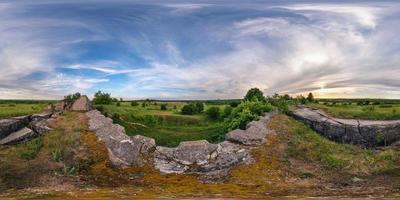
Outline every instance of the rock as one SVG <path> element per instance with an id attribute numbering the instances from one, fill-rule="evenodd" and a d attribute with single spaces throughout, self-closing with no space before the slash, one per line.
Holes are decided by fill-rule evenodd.
<path id="1" fill-rule="evenodd" d="M 15 117 L 7 119 L 4 119 L 0 120 L 0 139 L 2 139 L 6 137 L 10 134 L 21 129 L 29 124 L 30 120 L 30 117 L 28 116 L 23 116 L 19 117 Z"/>
<path id="2" fill-rule="evenodd" d="M 5 138 L 4 137 L 1 141 L 0 139 L 0 145 L 6 145 L 19 143 L 27 140 L 32 138 L 36 136 L 36 133 L 30 129 L 25 127 L 17 131 L 12 133 Z"/>
<path id="3" fill-rule="evenodd" d="M 236 143 L 239 143 L 245 145 L 260 145 L 264 143 L 265 143 L 265 139 L 268 132 L 267 128 L 267 124 L 270 119 L 272 115 L 273 114 L 266 114 L 266 115 L 262 117 L 257 121 L 253 121 L 248 124 L 245 130 L 236 129 L 226 134 L 225 138 L 229 141 Z"/>
<path id="4" fill-rule="evenodd" d="M 198 174 L 200 180 L 219 180 L 226 175 L 227 172 L 231 167 L 241 163 L 249 163 L 251 159 L 248 149 L 243 148 L 239 145 L 227 141 L 217 144 L 211 144 L 204 140 L 199 141 L 181 142 L 179 146 L 175 148 L 161 147 L 157 146 L 154 158 L 154 162 L 155 168 L 164 173 L 181 173 Z"/>
<path id="5" fill-rule="evenodd" d="M 384 120 L 380 121 L 376 120 L 341 119 L 331 117 L 322 111 L 313 109 L 306 107 L 301 107 L 294 110 L 290 115 L 310 126 L 314 130 L 323 136 L 338 142 L 354 144 L 360 145 L 365 147 L 386 146 L 400 140 L 400 120 Z"/>
<path id="6" fill-rule="evenodd" d="M 31 117 L 31 121 L 41 120 L 48 119 L 52 116 L 53 113 L 51 112 L 46 112 L 38 114 L 33 114 Z"/>
<path id="7" fill-rule="evenodd" d="M 83 95 L 75 101 L 72 105 L 71 110 L 76 111 L 90 111 L 92 107 L 91 103 L 87 96 L 85 95 Z"/>
<path id="8" fill-rule="evenodd" d="M 51 130 L 52 130 L 51 128 L 46 125 L 48 125 L 47 120 L 37 120 L 33 121 L 27 126 L 34 131 L 39 135 L 42 135 L 50 131 Z"/>
<path id="9" fill-rule="evenodd" d="M 135 136 L 131 137 L 127 136 L 123 127 L 117 124 L 113 124 L 112 120 L 103 116 L 98 110 L 93 110 L 86 113 L 89 118 L 89 129 L 95 132 L 97 136 L 100 140 L 104 142 L 108 150 L 110 159 L 113 164 L 124 167 L 129 166 L 143 166 L 143 164 L 147 162 L 148 157 L 155 148 L 155 141 L 154 139 L 142 136 Z"/>

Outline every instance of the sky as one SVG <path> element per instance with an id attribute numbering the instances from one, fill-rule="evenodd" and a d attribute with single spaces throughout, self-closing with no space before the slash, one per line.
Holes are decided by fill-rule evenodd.
<path id="1" fill-rule="evenodd" d="M 241 98 L 249 88 L 258 87 L 268 95 L 276 93 L 296 95 L 311 92 L 319 98 L 400 98 L 400 1 L 244 1 L 139 1 L 107 0 L 95 1 L 61 0 L 55 1 L 43 0 L 0 1 L 0 99 L 59 99 L 69 93 L 78 92 L 92 96 L 98 90 L 109 93 L 113 96 L 128 99 L 154 98 L 159 99 L 218 99 Z"/>

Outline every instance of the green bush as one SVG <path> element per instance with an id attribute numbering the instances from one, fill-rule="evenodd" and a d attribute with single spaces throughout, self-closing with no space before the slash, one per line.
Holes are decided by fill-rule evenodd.
<path id="1" fill-rule="evenodd" d="M 95 93 L 93 101 L 94 104 L 111 104 L 112 100 L 111 95 L 108 93 L 103 93 L 100 91 L 99 91 Z"/>
<path id="2" fill-rule="evenodd" d="M 119 121 L 120 121 L 120 115 L 117 113 L 113 113 L 112 118 L 113 122 L 115 123 Z"/>
<path id="3" fill-rule="evenodd" d="M 213 107 L 208 108 L 206 111 L 206 113 L 209 119 L 214 120 L 216 120 L 220 118 L 220 108 L 218 107 L 213 106 Z"/>
<path id="4" fill-rule="evenodd" d="M 117 102 L 116 105 L 118 107 L 122 106 L 121 105 L 120 102 Z"/>
<path id="5" fill-rule="evenodd" d="M 95 106 L 95 110 L 96 109 L 102 113 L 103 113 L 105 109 L 104 108 L 101 104 L 100 106 Z"/>
<path id="6" fill-rule="evenodd" d="M 132 101 L 131 104 L 131 106 L 138 106 L 139 105 L 138 102 L 134 101 Z"/>
<path id="7" fill-rule="evenodd" d="M 268 112 L 272 110 L 272 106 L 268 103 L 256 100 L 254 101 L 244 101 L 235 108 L 233 109 L 231 114 L 230 117 L 225 120 L 225 127 L 226 131 L 230 131 L 238 128 L 241 129 L 245 129 L 248 122 L 255 120 L 261 115 L 266 112 Z"/>
<path id="8" fill-rule="evenodd" d="M 204 110 L 204 104 L 200 102 L 196 102 L 198 103 L 190 103 L 183 106 L 181 110 L 181 113 L 187 115 L 191 115 L 195 114 L 200 113 Z"/>
<path id="9" fill-rule="evenodd" d="M 160 109 L 165 111 L 166 109 L 167 111 L 167 104 L 161 104 Z"/>
<path id="10" fill-rule="evenodd" d="M 228 105 L 227 107 L 226 105 L 223 111 L 222 116 L 224 118 L 229 117 L 232 112 L 233 108 L 232 107 Z"/>

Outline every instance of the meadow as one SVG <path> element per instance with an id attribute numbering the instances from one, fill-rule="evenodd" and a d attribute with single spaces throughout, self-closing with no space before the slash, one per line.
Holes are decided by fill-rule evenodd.
<path id="1" fill-rule="evenodd" d="M 41 101 L 21 100 L 0 100 L 0 119 L 2 118 L 13 117 L 18 116 L 29 115 L 42 112 L 51 101 Z"/>
<path id="2" fill-rule="evenodd" d="M 125 127 L 126 133 L 131 136 L 136 135 L 141 135 L 153 138 L 155 139 L 158 145 L 169 146 L 176 146 L 182 141 L 199 140 L 204 139 L 210 142 L 217 142 L 223 140 L 225 133 L 223 129 L 222 119 L 216 120 L 209 119 L 204 112 L 192 115 L 185 115 L 181 114 L 181 109 L 187 102 L 156 102 L 158 101 L 146 102 L 142 101 L 133 106 L 130 102 L 114 102 L 109 105 L 102 105 L 103 112 L 112 117 L 115 122 Z M 221 110 L 230 105 L 218 103 L 206 103 L 203 110 L 206 110 L 210 107 L 220 107 Z M 165 110 L 160 109 L 162 105 L 165 105 Z"/>
<path id="3" fill-rule="evenodd" d="M 400 119 L 400 102 L 393 100 L 373 100 L 375 101 L 368 100 L 350 101 L 352 100 L 344 101 L 328 101 L 320 101 L 316 103 L 309 104 L 311 107 L 323 110 L 329 114 L 334 117 L 341 118 L 355 118 L 359 119 L 382 120 L 393 120 Z"/>

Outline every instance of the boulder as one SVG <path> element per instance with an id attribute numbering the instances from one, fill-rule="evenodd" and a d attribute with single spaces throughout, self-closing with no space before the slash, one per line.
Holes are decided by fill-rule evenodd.
<path id="1" fill-rule="evenodd" d="M 10 134 L 6 137 L 0 140 L 0 145 L 5 145 L 16 144 L 27 140 L 32 138 L 36 136 L 36 133 L 32 130 L 26 127 Z"/>
<path id="2" fill-rule="evenodd" d="M 90 111 L 92 106 L 90 101 L 86 95 L 83 95 L 79 97 L 72 105 L 71 110 L 76 111 Z"/>

